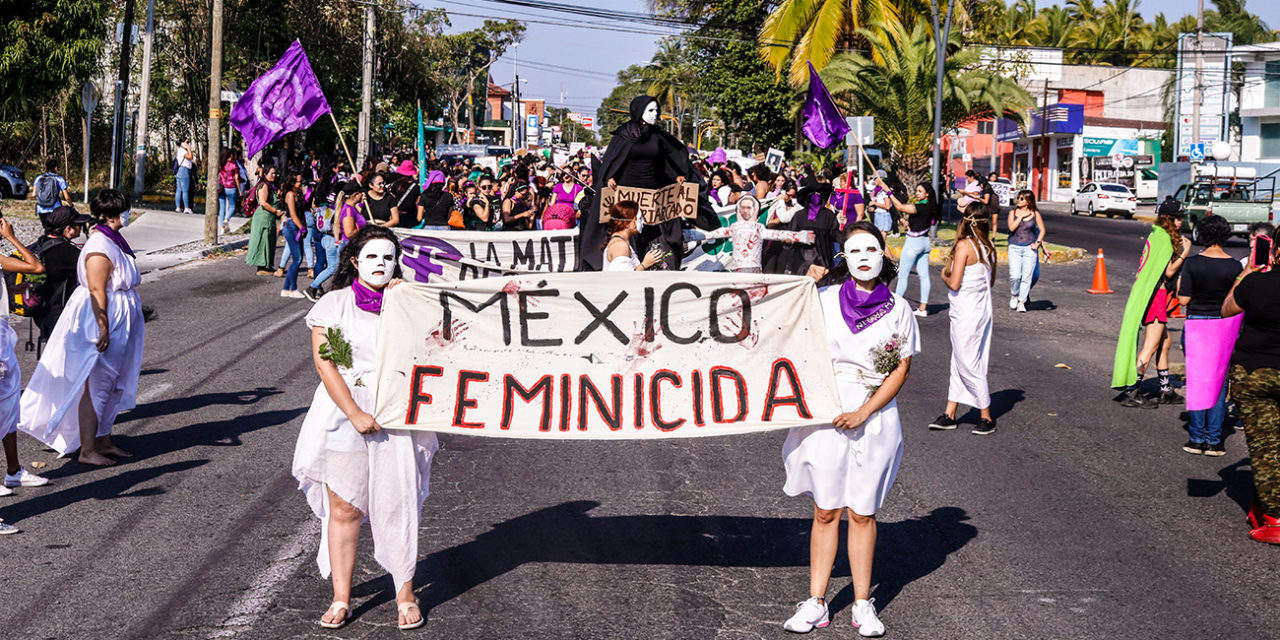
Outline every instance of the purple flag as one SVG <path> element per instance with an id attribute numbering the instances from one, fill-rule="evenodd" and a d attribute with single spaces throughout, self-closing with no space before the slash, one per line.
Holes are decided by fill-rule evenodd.
<path id="1" fill-rule="evenodd" d="M 277 64 L 269 71 L 255 80 L 232 109 L 229 121 L 244 137 L 247 157 L 251 157 L 273 141 L 288 133 L 308 128 L 321 116 L 331 111 L 300 42 L 295 40 Z"/>
<path id="2" fill-rule="evenodd" d="M 802 126 L 803 133 L 813 144 L 825 149 L 840 141 L 851 130 L 811 63 L 809 62 L 810 82 L 803 111 L 804 122 Z"/>

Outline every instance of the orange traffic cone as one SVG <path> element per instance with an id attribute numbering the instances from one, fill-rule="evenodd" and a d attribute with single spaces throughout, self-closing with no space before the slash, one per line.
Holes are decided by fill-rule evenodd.
<path id="1" fill-rule="evenodd" d="M 1168 318 L 1186 318 L 1182 311 L 1182 307 L 1176 296 L 1169 296 L 1167 306 L 1168 304 Z"/>
<path id="2" fill-rule="evenodd" d="M 1106 271 L 1104 255 L 1102 249 L 1098 250 L 1092 287 L 1086 291 L 1092 294 L 1110 294 L 1115 293 L 1109 287 Z"/>

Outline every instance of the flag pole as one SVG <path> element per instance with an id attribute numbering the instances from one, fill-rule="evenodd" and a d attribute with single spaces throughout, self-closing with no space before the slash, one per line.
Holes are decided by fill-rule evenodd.
<path id="1" fill-rule="evenodd" d="M 332 110 L 330 108 L 329 114 L 333 123 L 342 145 L 347 158 L 351 166 L 352 175 L 359 173 L 360 168 L 356 167 L 346 143 L 342 135 L 341 130 L 335 117 Z"/>

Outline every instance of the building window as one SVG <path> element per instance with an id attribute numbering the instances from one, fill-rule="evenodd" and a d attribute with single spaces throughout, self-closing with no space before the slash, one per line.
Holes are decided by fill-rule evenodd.
<path id="1" fill-rule="evenodd" d="M 1280 61 L 1269 61 L 1265 63 L 1265 80 L 1264 107 L 1280 107 Z"/>
<path id="2" fill-rule="evenodd" d="M 1260 155 L 1264 158 L 1280 158 L 1280 123 L 1263 123 L 1260 125 L 1261 151 Z"/>
<path id="3" fill-rule="evenodd" d="M 982 120 L 977 122 L 977 133 L 980 135 L 990 135 L 994 133 L 994 120 Z"/>

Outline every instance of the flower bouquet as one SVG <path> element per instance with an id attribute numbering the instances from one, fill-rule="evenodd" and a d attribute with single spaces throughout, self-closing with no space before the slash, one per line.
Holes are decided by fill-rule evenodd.
<path id="1" fill-rule="evenodd" d="M 873 364 L 878 382 L 873 385 L 867 385 L 873 395 L 881 386 L 884 378 L 895 370 L 901 362 L 905 338 L 901 335 L 896 333 L 891 335 L 882 343 L 870 349 Z"/>

